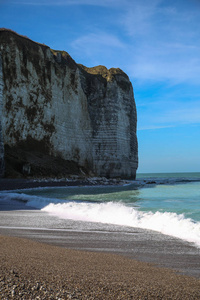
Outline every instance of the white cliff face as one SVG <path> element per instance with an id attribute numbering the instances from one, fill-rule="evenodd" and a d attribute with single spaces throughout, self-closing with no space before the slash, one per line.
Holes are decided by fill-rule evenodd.
<path id="1" fill-rule="evenodd" d="M 89 110 L 92 122 L 93 134 L 93 157 L 95 157 L 95 165 L 96 171 L 101 170 L 101 175 L 111 177 L 123 177 L 134 178 L 137 167 L 137 149 L 136 124 L 136 110 L 132 87 L 126 75 L 116 74 L 110 74 L 113 76 L 112 80 L 108 80 L 106 84 L 103 82 L 96 84 L 96 90 L 88 96 Z M 120 87 L 119 80 L 121 84 Z"/>
<path id="2" fill-rule="evenodd" d="M 0 75 L 0 97 L 2 104 L 1 122 L 4 144 L 11 147 L 16 147 L 30 151 L 44 152 L 55 157 L 60 157 L 69 161 L 75 161 L 78 165 L 89 169 L 95 174 L 101 176 L 134 178 L 137 166 L 136 108 L 131 84 L 127 76 L 120 70 L 114 69 L 108 70 L 104 67 L 88 68 L 77 65 L 66 52 L 53 51 L 49 47 L 35 43 L 14 33 L 7 31 L 0 31 L 0 45 L 2 61 L 3 76 Z M 0 144 L 2 140 L 0 127 Z M 4 155 L 2 149 L 0 155 Z"/>

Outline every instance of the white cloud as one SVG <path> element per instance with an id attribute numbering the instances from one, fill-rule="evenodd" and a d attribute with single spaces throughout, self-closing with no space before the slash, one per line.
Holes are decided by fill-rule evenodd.
<path id="1" fill-rule="evenodd" d="M 169 101 L 156 101 L 153 103 L 146 103 L 145 109 L 144 106 L 138 107 L 139 116 L 138 121 L 138 130 L 148 130 L 176 127 L 184 125 L 200 125 L 200 101 L 173 101 L 169 99 Z"/>
<path id="2" fill-rule="evenodd" d="M 200 85 L 200 55 L 199 57 L 200 49 L 199 29 L 200 23 L 200 11 L 196 10 L 196 6 L 192 4 L 189 8 L 181 5 L 181 3 L 176 1 L 170 5 L 166 2 L 157 0 L 149 2 L 143 0 L 131 6 L 124 16 L 122 24 L 129 37 L 129 58 L 127 70 L 130 75 L 140 80 L 147 80 L 160 81 L 169 80 L 175 82 L 192 82 Z"/>
<path id="3" fill-rule="evenodd" d="M 179 108 L 174 109 L 166 111 L 163 115 L 162 117 L 158 117 L 156 122 L 163 123 L 183 124 L 200 124 L 200 101 L 197 103 L 192 103 L 190 102 L 186 103 L 182 103 Z"/>
<path id="4" fill-rule="evenodd" d="M 89 18 L 84 17 L 84 23 L 77 25 L 75 32 L 79 34 L 79 38 L 72 37 L 71 41 L 66 42 L 72 46 L 73 51 L 81 52 L 80 58 L 86 57 L 90 65 L 94 62 L 101 60 L 104 52 L 104 58 L 102 63 L 107 65 L 111 63 L 127 72 L 130 77 L 137 80 L 158 82 L 167 80 L 174 83 L 187 82 L 200 84 L 200 40 L 199 36 L 200 18 L 200 11 L 195 0 L 185 1 L 141 0 L 139 1 L 133 0 L 51 0 L 19 0 L 11 2 L 16 4 L 62 6 L 84 5 L 102 7 L 104 11 L 100 9 L 102 18 L 95 22 Z M 86 16 L 87 13 L 85 9 L 82 15 Z M 88 8 L 89 13 L 93 13 Z M 88 34 L 83 34 L 83 32 L 88 32 Z"/>
<path id="5" fill-rule="evenodd" d="M 91 56 L 96 55 L 98 56 L 100 52 L 104 55 L 108 55 L 108 52 L 113 51 L 113 49 L 118 49 L 122 50 L 125 46 L 120 40 L 117 36 L 103 32 L 93 32 L 82 36 L 72 42 L 71 45 L 74 50 L 79 50 L 77 51 L 85 54 L 83 55 Z"/>
<path id="6" fill-rule="evenodd" d="M 156 130 L 166 128 L 171 128 L 176 126 L 168 125 L 140 125 L 142 126 L 138 126 L 137 130 L 139 131 L 146 130 Z"/>
<path id="7" fill-rule="evenodd" d="M 157 12 L 157 5 L 162 1 L 156 0 L 148 1 L 142 0 L 144 1 L 135 1 L 124 7 L 126 11 L 126 12 L 121 22 L 125 28 L 125 29 L 129 35 L 134 36 L 144 36 L 151 32 L 152 30 L 153 25 L 152 20 Z"/>
<path id="8" fill-rule="evenodd" d="M 98 6 L 102 6 L 109 7 L 118 6 L 122 4 L 121 0 L 100 0 L 102 1 L 96 0 L 57 0 L 59 1 L 53 0 L 34 0 L 36 1 L 30 0 L 26 0 L 22 1 L 18 0 L 19 1 L 10 1 L 10 3 L 15 4 L 25 5 L 44 6 L 59 6 L 78 5 L 85 5 Z M 124 4 L 129 1 L 127 0 L 125 0 L 124 3 Z"/>
<path id="9" fill-rule="evenodd" d="M 73 41 L 72 45 L 75 47 L 86 46 L 86 44 L 90 46 L 89 47 L 92 45 L 99 45 L 111 47 L 123 48 L 124 46 L 124 45 L 116 36 L 102 32 L 98 32 L 94 33 L 91 33 L 83 36 Z"/>
<path id="10" fill-rule="evenodd" d="M 129 75 L 136 79 L 147 81 L 170 81 L 175 84 L 183 82 L 188 83 L 200 84 L 200 76 L 199 78 L 200 70 L 200 57 L 193 57 L 193 56 L 190 50 L 187 55 L 183 55 L 183 53 L 177 54 L 172 54 L 168 53 L 158 56 L 154 54 L 149 55 L 150 49 L 148 53 L 143 53 L 135 55 L 132 59 L 132 63 L 127 66 L 127 71 Z"/>

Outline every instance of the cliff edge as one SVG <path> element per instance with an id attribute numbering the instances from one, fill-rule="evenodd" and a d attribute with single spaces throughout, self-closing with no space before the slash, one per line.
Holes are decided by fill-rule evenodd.
<path id="1" fill-rule="evenodd" d="M 128 77 L 122 70 L 113 68 L 109 69 L 103 66 L 88 68 L 75 62 L 67 52 L 52 50 L 48 46 L 37 43 L 10 30 L 0 28 L 0 177 L 4 173 L 6 177 L 35 176 L 67 176 L 71 174 L 103 176 L 113 178 L 117 177 L 134 179 L 138 163 L 138 149 L 136 133 L 137 120 L 135 103 L 132 85 Z"/>

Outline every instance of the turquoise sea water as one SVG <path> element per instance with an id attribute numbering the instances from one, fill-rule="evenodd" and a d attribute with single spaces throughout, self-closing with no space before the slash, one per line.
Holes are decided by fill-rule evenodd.
<path id="1" fill-rule="evenodd" d="M 185 218 L 190 218 L 196 221 L 200 221 L 200 173 L 168 173 L 164 174 L 139 174 L 137 178 L 142 178 L 148 180 L 154 180 L 159 183 L 151 189 L 144 189 L 140 190 L 141 203 L 139 199 L 138 204 L 141 208 L 141 209 L 146 211 L 150 210 L 154 212 L 158 211 L 165 212 L 173 212 L 179 214 L 184 214 Z"/>
<path id="2" fill-rule="evenodd" d="M 59 218 L 66 219 L 77 220 L 85 222 L 89 222 L 102 223 L 141 228 L 154 230 L 163 234 L 173 236 L 192 243 L 196 246 L 200 248 L 200 173 L 169 173 L 155 174 L 138 174 L 136 181 L 127 184 L 123 186 L 76 187 L 58 188 L 42 188 L 27 190 L 4 192 L 0 192 L 0 198 L 7 199 L 26 201 L 27 205 L 36 207 L 46 212 Z"/>

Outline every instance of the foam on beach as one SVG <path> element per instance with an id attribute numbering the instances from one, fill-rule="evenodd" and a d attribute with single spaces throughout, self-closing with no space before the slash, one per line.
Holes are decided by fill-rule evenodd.
<path id="1" fill-rule="evenodd" d="M 58 199 L 41 197 L 34 195 L 28 195 L 20 193 L 4 193 L 4 199 L 9 200 L 16 200 L 26 202 L 27 206 L 38 208 L 45 212 L 63 219 L 68 219 L 89 222 L 94 222 L 117 225 L 133 227 L 152 230 L 184 240 L 195 244 L 195 246 L 200 247 L 200 222 L 195 222 L 191 219 L 185 217 L 184 214 L 180 214 L 169 212 L 158 212 L 160 211 L 152 212 L 151 211 L 145 212 L 141 211 L 136 207 L 131 207 L 119 202 L 111 202 L 97 203 L 73 201 L 69 201 Z"/>
<path id="2" fill-rule="evenodd" d="M 179 215 L 175 213 L 163 212 L 165 213 L 157 212 L 154 213 L 150 212 L 144 212 L 140 211 L 135 208 L 126 206 L 121 203 L 115 203 L 111 202 L 105 203 L 83 203 L 69 202 L 67 203 L 59 203 L 57 204 L 51 203 L 46 206 L 42 210 L 60 218 L 91 222 L 95 222 L 118 225 L 134 227 L 145 229 L 154 230 L 166 235 L 168 235 L 182 239 L 189 242 L 195 243 L 196 246 L 200 247 L 200 222 L 194 222 L 190 219 L 185 218 L 183 214 Z"/>
<path id="3" fill-rule="evenodd" d="M 156 187 L 139 190 L 133 186 L 116 188 L 110 187 L 94 187 L 48 188 L 38 188 L 38 189 L 4 192 L 0 192 L 0 198 L 9 201 L 15 200 L 25 202 L 28 207 L 34 207 L 62 219 L 75 220 L 86 222 L 94 222 L 98 223 L 133 227 L 155 231 L 193 243 L 195 246 L 200 247 L 200 228 L 198 198 L 199 200 L 199 183 L 194 182 L 185 184 L 173 184 L 177 178 L 168 179 L 173 181 L 170 185 L 157 183 Z M 143 181 L 147 186 L 150 182 L 140 180 L 140 184 L 136 180 L 135 185 L 141 185 Z M 151 185 L 155 184 L 153 179 Z"/>

